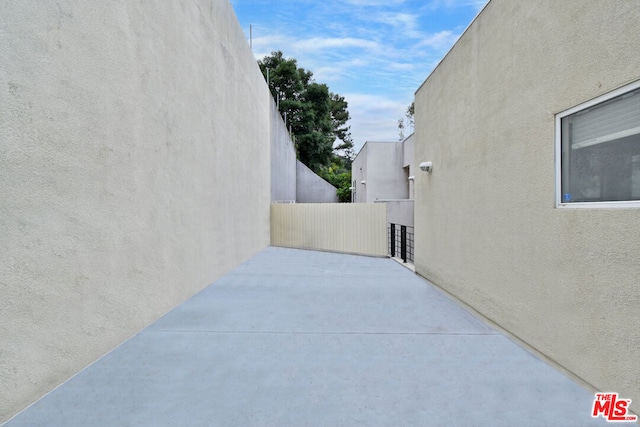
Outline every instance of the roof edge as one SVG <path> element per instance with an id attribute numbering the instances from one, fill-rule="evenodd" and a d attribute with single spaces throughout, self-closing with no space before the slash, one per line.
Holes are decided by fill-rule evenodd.
<path id="1" fill-rule="evenodd" d="M 461 34 L 460 36 L 453 45 L 442 58 L 425 79 L 420 85 L 414 92 L 414 97 L 421 89 L 425 85 L 429 79 L 434 73 L 441 65 L 444 60 L 448 57 L 451 52 L 473 25 L 479 17 L 493 0 L 488 0 L 487 2 L 477 14 Z"/>

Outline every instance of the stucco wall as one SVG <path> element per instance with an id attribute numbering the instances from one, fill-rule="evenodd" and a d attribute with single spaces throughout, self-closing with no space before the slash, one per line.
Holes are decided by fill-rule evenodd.
<path id="1" fill-rule="evenodd" d="M 296 186 L 297 162 L 295 149 L 285 123 L 277 109 L 275 102 L 271 101 L 271 201 L 296 201 Z"/>
<path id="2" fill-rule="evenodd" d="M 414 159 L 415 145 L 415 134 L 411 134 L 410 136 L 403 141 L 403 167 L 409 168 L 409 177 L 415 177 L 417 166 Z M 408 199 L 414 199 L 415 195 L 414 190 L 415 179 L 409 179 L 409 188 Z"/>
<path id="3" fill-rule="evenodd" d="M 365 143 L 352 162 L 352 182 L 354 183 L 353 188 L 354 195 L 353 202 L 358 203 L 364 203 L 367 201 L 366 184 L 362 184 L 362 180 L 366 180 L 367 174 L 367 161 L 366 163 L 367 155 L 368 145 Z"/>
<path id="4" fill-rule="evenodd" d="M 554 134 L 555 114 L 640 78 L 640 31 L 640 2 L 623 0 L 543 0 L 535 2 L 492 0 L 416 94 L 416 163 L 431 160 L 434 164 L 433 174 L 416 171 L 416 270 L 565 368 L 601 390 L 618 392 L 622 397 L 633 399 L 633 410 L 640 411 L 640 245 L 640 209 L 555 209 Z"/>
<path id="5" fill-rule="evenodd" d="M 271 209 L 271 244 L 275 246 L 331 251 L 376 256 L 387 256 L 386 207 L 382 204 L 324 203 L 322 204 L 272 204 Z"/>
<path id="6" fill-rule="evenodd" d="M 404 167 L 409 166 L 407 167 L 413 168 L 414 155 L 415 145 L 415 134 L 411 134 L 410 136 L 406 138 L 403 142 L 403 161 L 402 166 Z"/>
<path id="7" fill-rule="evenodd" d="M 377 199 L 409 199 L 409 183 L 403 169 L 404 159 L 404 150 L 402 142 L 368 142 L 369 146 L 367 157 L 367 202 L 373 202 Z"/>
<path id="8" fill-rule="evenodd" d="M 356 202 L 361 203 L 365 202 L 369 203 L 385 199 L 409 199 L 409 183 L 403 167 L 405 163 L 405 150 L 402 142 L 389 142 L 367 141 L 352 163 L 352 175 L 356 181 Z M 362 184 L 363 179 L 366 183 Z"/>
<path id="9" fill-rule="evenodd" d="M 203 0 L 156 2 L 117 0 L 111 2 L 4 0 L 0 12 L 0 305 L 0 421 L 4 420 L 244 260 L 269 244 L 270 166 L 270 94 L 228 2 Z"/>
<path id="10" fill-rule="evenodd" d="M 296 199 L 298 203 L 333 203 L 338 202 L 337 189 L 315 173 L 305 165 L 298 160 L 296 163 Z"/>
<path id="11" fill-rule="evenodd" d="M 406 200 L 388 200 L 378 201 L 375 203 L 381 203 L 385 204 L 386 208 L 387 222 L 396 224 L 414 227 L 414 200 Z"/>

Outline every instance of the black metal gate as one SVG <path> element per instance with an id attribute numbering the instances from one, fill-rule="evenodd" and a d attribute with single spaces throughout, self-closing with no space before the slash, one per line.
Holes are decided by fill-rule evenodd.
<path id="1" fill-rule="evenodd" d="M 391 257 L 399 257 L 405 262 L 414 263 L 414 227 L 390 223 L 388 225 L 388 252 Z"/>

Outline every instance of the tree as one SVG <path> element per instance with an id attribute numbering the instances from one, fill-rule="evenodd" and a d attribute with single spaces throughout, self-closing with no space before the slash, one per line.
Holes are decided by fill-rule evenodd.
<path id="1" fill-rule="evenodd" d="M 414 125 L 415 102 L 412 102 L 407 108 L 405 114 L 406 119 L 407 117 L 407 122 L 409 126 L 413 129 Z"/>
<path id="2" fill-rule="evenodd" d="M 316 172 L 322 167 L 329 167 L 334 151 L 345 151 L 353 148 L 349 127 L 347 123 L 350 118 L 347 108 L 348 104 L 343 96 L 330 92 L 327 84 L 318 84 L 313 78 L 313 73 L 298 66 L 294 58 L 285 59 L 281 51 L 277 51 L 257 62 L 268 83 L 269 88 L 296 141 L 296 150 L 300 161 Z"/>
<path id="3" fill-rule="evenodd" d="M 344 97 L 331 92 L 326 84 L 317 83 L 313 78 L 313 73 L 298 66 L 294 58 L 285 59 L 281 51 L 277 51 L 257 62 L 267 82 L 272 95 L 276 101 L 279 110 L 290 128 L 295 140 L 295 146 L 298 159 L 317 174 L 323 177 L 337 187 L 339 193 L 345 189 L 335 184 L 346 185 L 350 200 L 351 163 L 354 156 L 352 139 L 350 134 L 348 104 Z M 348 179 L 344 177 L 338 179 L 336 173 L 339 169 L 341 174 L 348 174 Z"/>
<path id="4" fill-rule="evenodd" d="M 409 127 L 412 133 L 414 126 L 414 118 L 415 102 L 412 102 L 407 108 L 405 112 L 405 117 L 398 119 L 399 138 L 401 141 L 405 139 L 405 135 L 404 133 L 405 127 Z M 406 117 L 406 122 L 404 121 Z"/>
<path id="5" fill-rule="evenodd" d="M 340 203 L 351 201 L 351 162 L 352 158 L 348 162 L 345 158 L 334 154 L 333 158 L 329 167 L 322 168 L 318 171 L 318 175 L 337 188 L 337 195 Z"/>
<path id="6" fill-rule="evenodd" d="M 333 149 L 336 151 L 342 151 L 342 157 L 347 157 L 350 163 L 353 159 L 353 147 L 354 147 L 350 132 L 350 127 L 346 125 L 346 124 L 350 118 L 347 108 L 348 108 L 348 104 L 342 96 L 332 93 L 330 99 L 331 116 L 335 133 L 337 138 L 341 143 Z"/>

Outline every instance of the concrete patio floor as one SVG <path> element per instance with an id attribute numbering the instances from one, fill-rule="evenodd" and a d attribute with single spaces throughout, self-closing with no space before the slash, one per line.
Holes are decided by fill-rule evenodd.
<path id="1" fill-rule="evenodd" d="M 157 321 L 9 421 L 6 426 L 442 426 L 575 426 L 608 425 L 602 418 L 590 418 L 593 395 L 492 328 L 480 321 L 423 279 L 389 259 L 269 247 Z"/>

